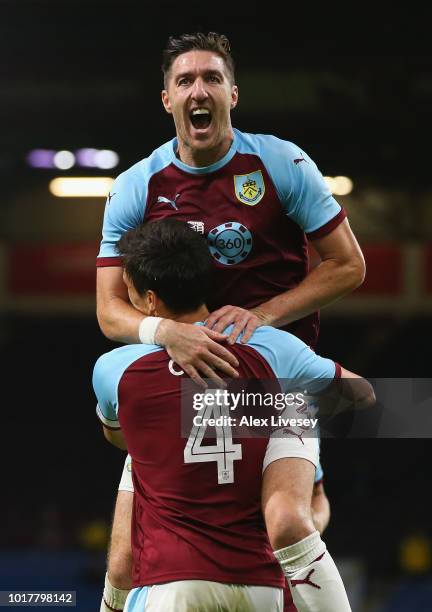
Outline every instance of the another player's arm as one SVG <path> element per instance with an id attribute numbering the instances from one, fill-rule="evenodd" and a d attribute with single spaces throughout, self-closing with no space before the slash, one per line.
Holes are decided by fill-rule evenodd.
<path id="1" fill-rule="evenodd" d="M 254 330 L 261 325 L 283 326 L 308 315 L 342 297 L 360 285 L 363 281 L 365 274 L 365 265 L 362 253 L 345 217 L 345 213 L 332 195 L 320 172 L 312 159 L 294 145 L 275 139 L 268 139 L 261 142 L 263 158 L 275 185 L 285 214 L 303 230 L 318 252 L 322 261 L 298 286 L 270 299 L 250 311 L 226 311 L 212 313 L 207 325 L 220 332 L 220 326 L 236 323 L 229 340 L 232 341 L 244 330 L 242 341 L 247 341 Z M 302 163 L 295 164 L 295 156 L 300 156 Z"/>
<path id="2" fill-rule="evenodd" d="M 158 344 L 165 347 L 170 356 L 198 385 L 203 383 L 201 376 L 211 379 L 219 385 L 223 384 L 215 369 L 231 377 L 236 377 L 237 373 L 234 368 L 238 367 L 238 362 L 235 356 L 219 343 L 227 338 L 223 335 L 210 329 L 164 319 L 160 324 L 157 330 L 155 339 Z M 123 280 L 123 269 L 117 265 L 113 267 L 100 267 L 97 271 L 97 317 L 102 331 L 110 340 L 129 343 L 139 343 L 139 326 L 144 317 L 143 313 L 137 310 L 130 304 L 126 286 Z"/>
<path id="3" fill-rule="evenodd" d="M 298 286 L 262 304 L 252 311 L 267 324 L 280 327 L 299 319 L 331 303 L 349 293 L 359 286 L 363 282 L 365 274 L 365 264 L 362 252 L 354 235 L 351 230 L 347 218 L 329 234 L 313 241 L 314 247 L 320 256 L 322 261 L 316 268 L 312 270 Z"/>
<path id="4" fill-rule="evenodd" d="M 229 341 L 233 343 L 243 329 L 242 342 L 247 342 L 255 329 L 262 325 L 271 325 L 275 327 L 281 327 L 306 316 L 335 301 L 354 290 L 363 282 L 365 273 L 365 263 L 360 247 L 346 219 L 329 234 L 312 242 L 321 258 L 321 263 L 305 277 L 299 285 L 250 310 L 246 310 L 235 306 L 226 306 L 211 314 L 206 324 L 218 332 L 231 323 L 235 325 Z"/>
<path id="5" fill-rule="evenodd" d="M 110 429 L 103 425 L 103 432 L 106 439 L 109 442 L 113 445 L 122 450 L 127 450 L 126 443 L 121 429 Z"/>
<path id="6" fill-rule="evenodd" d="M 330 385 L 330 377 L 322 375 L 316 377 L 320 388 L 316 389 L 314 397 L 319 408 L 319 416 L 324 417 L 329 416 L 333 417 L 343 412 L 362 410 L 373 408 L 376 404 L 376 399 L 373 387 L 368 380 L 340 366 L 336 366 L 336 374 Z"/>
<path id="7" fill-rule="evenodd" d="M 123 280 L 123 268 L 119 266 L 113 266 L 111 267 L 101 267 L 97 268 L 97 317 L 101 330 L 107 338 L 116 341 L 131 344 L 140 342 L 138 333 L 139 325 L 143 318 L 143 314 L 136 310 L 129 302 L 127 288 Z"/>
<path id="8" fill-rule="evenodd" d="M 330 504 L 327 496 L 325 492 L 323 482 L 321 481 L 314 485 L 311 503 L 312 519 L 317 530 L 322 534 L 329 524 L 330 518 Z"/>
<path id="9" fill-rule="evenodd" d="M 368 380 L 342 367 L 341 370 L 340 378 L 336 379 L 338 394 L 342 397 L 350 401 L 355 409 L 364 409 L 373 407 L 376 403 L 376 397 L 373 387 Z"/>

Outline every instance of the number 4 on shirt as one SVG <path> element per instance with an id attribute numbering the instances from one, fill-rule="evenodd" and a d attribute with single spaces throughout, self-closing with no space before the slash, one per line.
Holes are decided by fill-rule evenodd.
<path id="1" fill-rule="evenodd" d="M 184 459 L 185 463 L 192 463 L 217 462 L 218 484 L 228 484 L 234 482 L 234 460 L 242 460 L 242 449 L 241 444 L 233 443 L 231 428 L 229 425 L 225 426 L 214 426 L 217 443 L 212 445 L 202 445 L 203 439 L 208 426 L 208 419 L 217 419 L 221 417 L 229 417 L 229 407 L 226 405 L 219 405 L 205 406 L 203 412 L 200 422 L 203 424 L 193 426 L 184 450 Z M 222 418 L 220 422 L 226 422 L 226 419 Z"/>

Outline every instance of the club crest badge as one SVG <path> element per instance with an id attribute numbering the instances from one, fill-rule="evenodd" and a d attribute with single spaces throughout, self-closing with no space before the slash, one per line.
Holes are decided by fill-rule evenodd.
<path id="1" fill-rule="evenodd" d="M 237 199 L 242 203 L 251 206 L 257 205 L 263 197 L 265 193 L 265 184 L 261 169 L 256 171 L 242 175 L 234 175 L 234 188 Z"/>

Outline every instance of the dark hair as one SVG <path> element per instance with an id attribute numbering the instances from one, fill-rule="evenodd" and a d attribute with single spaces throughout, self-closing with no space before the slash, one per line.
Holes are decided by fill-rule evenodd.
<path id="1" fill-rule="evenodd" d="M 162 54 L 162 71 L 164 75 L 164 82 L 166 87 L 168 74 L 175 59 L 182 54 L 192 50 L 197 50 L 212 51 L 221 56 L 228 71 L 232 85 L 235 81 L 234 73 L 235 69 L 234 62 L 231 53 L 230 44 L 228 38 L 224 35 L 213 32 L 206 34 L 199 32 L 190 34 L 183 34 L 177 37 L 171 36 L 168 41 L 167 45 Z"/>
<path id="2" fill-rule="evenodd" d="M 209 296 L 212 282 L 212 273 L 214 268 L 206 239 L 195 231 L 186 223 L 167 218 L 162 220 L 144 224 L 125 233 L 117 243 L 117 250 L 123 257 L 123 265 L 137 292 L 142 296 L 148 290 L 153 290 L 157 295 L 173 313 L 180 314 L 191 312 L 206 302 Z"/>

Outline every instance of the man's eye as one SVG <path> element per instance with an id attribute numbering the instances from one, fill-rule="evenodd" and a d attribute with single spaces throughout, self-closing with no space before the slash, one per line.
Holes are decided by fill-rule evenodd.
<path id="1" fill-rule="evenodd" d="M 213 82 L 217 83 L 221 81 L 220 80 L 219 77 L 215 75 L 211 75 L 209 78 L 210 81 Z"/>
<path id="2" fill-rule="evenodd" d="M 178 84 L 179 86 L 186 85 L 190 82 L 190 79 L 186 78 L 181 78 L 178 82 Z"/>

